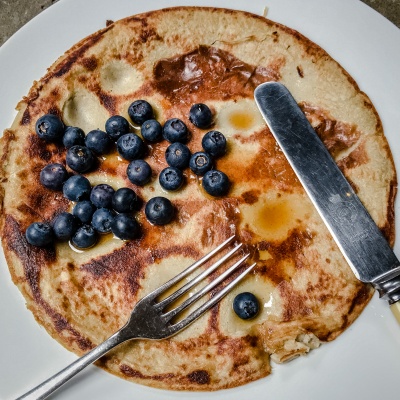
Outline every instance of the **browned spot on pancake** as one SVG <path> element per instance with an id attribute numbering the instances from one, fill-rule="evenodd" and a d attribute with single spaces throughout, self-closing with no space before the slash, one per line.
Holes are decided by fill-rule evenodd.
<path id="1" fill-rule="evenodd" d="M 29 108 L 27 107 L 24 111 L 21 121 L 21 125 L 27 125 L 31 122 L 31 118 Z"/>
<path id="2" fill-rule="evenodd" d="M 26 146 L 26 152 L 30 158 L 41 159 L 47 163 L 51 161 L 54 162 L 59 162 L 65 165 L 65 149 L 63 146 L 57 145 L 53 143 L 47 143 L 36 134 L 31 134 L 28 138 L 28 142 Z"/>
<path id="3" fill-rule="evenodd" d="M 304 72 L 302 67 L 301 66 L 297 66 L 297 69 L 296 67 L 299 76 L 302 78 L 304 78 Z"/>
<path id="4" fill-rule="evenodd" d="M 81 60 L 81 64 L 88 70 L 90 71 L 94 71 L 97 68 L 98 64 L 97 58 L 93 55 L 92 56 L 86 57 L 85 57 Z"/>
<path id="5" fill-rule="evenodd" d="M 196 383 L 200 385 L 209 384 L 211 379 L 209 373 L 205 370 L 196 370 L 192 372 L 188 374 L 187 373 L 187 377 L 191 382 Z"/>
<path id="6" fill-rule="evenodd" d="M 278 286 L 281 297 L 284 304 L 283 309 L 284 309 L 283 316 L 283 321 L 290 321 L 296 318 L 308 316 L 312 313 L 311 309 L 305 305 L 305 297 L 296 291 L 294 287 L 290 283 L 286 281 L 282 281 Z"/>
<path id="7" fill-rule="evenodd" d="M 15 134 L 13 130 L 7 129 L 6 129 L 3 134 L 2 143 L 3 147 L 3 151 L 1 155 L 0 162 L 1 162 L 0 167 L 0 172 L 8 163 L 9 151 L 11 143 L 15 140 Z M 4 175 L 3 173 L 0 175 Z M 2 179 L 4 179 L 3 176 Z"/>
<path id="8" fill-rule="evenodd" d="M 136 370 L 125 364 L 121 364 L 120 369 L 121 372 L 125 375 L 132 378 L 148 379 L 155 380 L 167 380 L 175 377 L 175 374 L 171 373 L 152 375 L 146 375 Z"/>
<path id="9" fill-rule="evenodd" d="M 110 114 L 116 114 L 116 102 L 117 104 L 115 97 L 114 97 L 102 91 L 98 93 L 98 94 L 101 104 L 108 110 Z"/>
<path id="10" fill-rule="evenodd" d="M 337 156 L 340 152 L 347 149 L 356 143 L 359 139 L 361 135 L 361 132 L 357 130 L 357 126 L 335 120 L 323 110 L 310 104 L 302 103 L 299 105 L 307 117 L 312 120 L 315 119 L 319 122 L 315 128 L 316 132 L 329 150 L 333 157 Z"/>
<path id="11" fill-rule="evenodd" d="M 367 285 L 360 282 L 360 287 L 356 295 L 353 299 L 349 309 L 349 313 L 353 312 L 356 306 L 360 305 L 365 304 L 368 299 L 370 295 L 371 286 Z"/>
<path id="12" fill-rule="evenodd" d="M 138 272 L 136 266 L 136 262 L 132 262 L 135 258 L 137 251 L 137 246 L 140 246 L 140 240 L 126 242 L 124 246 L 110 253 L 97 258 L 83 265 L 81 269 L 93 275 L 94 277 L 99 278 L 114 273 L 120 274 L 126 272 L 128 267 L 129 268 L 134 270 L 130 272 Z M 139 280 L 139 276 L 136 274 L 135 278 Z"/>
<path id="13" fill-rule="evenodd" d="M 267 250 L 271 254 L 272 258 L 256 266 L 257 273 L 264 275 L 278 286 L 283 280 L 290 280 L 291 276 L 288 274 L 287 267 L 282 265 L 282 261 L 289 259 L 293 262 L 295 268 L 300 268 L 304 267 L 301 258 L 303 248 L 310 245 L 312 240 L 312 234 L 306 231 L 302 231 L 295 229 L 289 233 L 287 238 L 282 242 L 270 242 L 262 241 L 257 244 L 259 250 L 263 251 Z"/>
<path id="14" fill-rule="evenodd" d="M 392 246 L 394 245 L 395 231 L 395 227 L 393 223 L 395 217 L 394 214 L 394 205 L 397 192 L 397 179 L 396 179 L 390 183 L 390 189 L 388 197 L 387 213 L 388 215 L 385 226 L 382 227 L 381 230 L 386 239 L 390 241 L 390 245 Z"/>
<path id="15" fill-rule="evenodd" d="M 115 22 L 112 20 L 107 20 L 106 23 L 106 27 L 107 27 L 113 24 Z"/>
<path id="16" fill-rule="evenodd" d="M 228 52 L 214 47 L 200 46 L 189 53 L 172 58 L 158 61 L 153 70 L 154 87 L 173 103 L 177 99 L 189 99 L 195 96 L 197 101 L 203 98 L 208 100 L 218 98 L 227 99 L 235 97 L 253 97 L 254 90 L 260 83 L 273 80 L 278 80 L 280 76 L 279 71 L 284 62 L 280 59 L 268 67 L 256 67 L 245 63 Z"/>
<path id="17" fill-rule="evenodd" d="M 257 202 L 259 197 L 259 192 L 254 190 L 250 191 L 248 191 L 243 193 L 242 196 L 244 203 L 251 205 Z"/>
<path id="18" fill-rule="evenodd" d="M 139 37 L 140 37 L 142 43 L 146 43 L 149 40 L 155 40 L 162 41 L 162 37 L 157 33 L 155 29 L 151 28 L 149 29 L 145 29 L 141 32 Z"/>
<path id="19" fill-rule="evenodd" d="M 365 144 L 361 143 L 357 148 L 348 155 L 342 159 L 337 162 L 339 168 L 343 171 L 354 168 L 360 166 L 369 162 L 369 158 L 367 153 L 365 149 Z"/>
<path id="20" fill-rule="evenodd" d="M 191 246 L 187 246 L 185 245 L 181 246 L 177 245 L 173 245 L 167 248 L 155 249 L 151 249 L 151 253 L 155 263 L 157 260 L 161 260 L 169 257 L 172 255 L 181 255 L 188 258 L 192 258 L 196 259 L 200 257 L 199 252 Z"/>
<path id="21" fill-rule="evenodd" d="M 40 218 L 40 214 L 37 211 L 37 210 L 31 207 L 26 204 L 22 204 L 17 207 L 17 210 L 24 214 L 32 219 L 38 219 Z"/>

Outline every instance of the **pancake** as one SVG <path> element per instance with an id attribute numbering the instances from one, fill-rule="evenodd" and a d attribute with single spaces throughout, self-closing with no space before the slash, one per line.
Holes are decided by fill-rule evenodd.
<path id="1" fill-rule="evenodd" d="M 212 310 L 178 335 L 162 341 L 135 340 L 123 344 L 98 361 L 97 365 L 118 376 L 136 383 L 171 390 L 216 390 L 238 386 L 271 374 L 271 363 L 288 361 L 336 338 L 357 318 L 372 296 L 374 289 L 356 279 L 258 112 L 253 97 L 254 88 L 264 81 L 279 81 L 287 86 L 390 243 L 394 242 L 394 220 L 393 207 L 396 190 L 396 175 L 392 158 L 378 114 L 367 96 L 345 70 L 320 47 L 296 31 L 262 17 L 239 11 L 211 8 L 177 7 L 137 15 L 112 23 L 76 44 L 54 63 L 17 106 L 18 115 L 1 140 L 2 243 L 12 279 L 25 298 L 27 306 L 51 336 L 69 350 L 81 356 L 124 325 L 138 300 L 233 234 L 257 264 L 253 272 Z M 167 166 L 164 155 L 168 142 L 147 143 L 148 153 L 146 160 L 154 170 L 151 182 L 143 187 L 132 185 L 126 175 L 127 162 L 115 152 L 99 158 L 96 170 L 85 174 L 92 184 L 107 183 L 115 189 L 129 187 L 135 190 L 144 202 L 136 217 L 143 233 L 139 239 L 126 242 L 104 234 L 97 246 L 77 252 L 67 242 L 41 248 L 32 246 L 25 240 L 25 230 L 34 221 L 50 221 L 62 211 L 71 211 L 73 204 L 59 192 L 50 191 L 40 184 L 39 175 L 43 167 L 52 162 L 65 164 L 65 147 L 44 141 L 35 134 L 36 119 L 47 113 L 57 114 L 66 125 L 78 126 L 87 133 L 93 129 L 104 129 L 105 120 L 116 114 L 126 116 L 129 105 L 138 98 L 148 100 L 161 124 L 171 118 L 181 118 L 190 129 L 191 138 L 188 145 L 192 153 L 201 150 L 201 140 L 207 130 L 196 128 L 189 120 L 189 109 L 195 103 L 203 102 L 213 110 L 215 128 L 227 137 L 228 153 L 216 161 L 215 167 L 227 174 L 231 182 L 230 194 L 220 198 L 208 196 L 201 187 L 201 179 L 186 169 L 184 187 L 176 192 L 165 192 L 156 177 Z M 159 195 L 169 198 L 177 210 L 173 222 L 163 226 L 154 226 L 147 221 L 144 212 L 146 201 Z M 233 298 L 245 290 L 255 294 L 261 306 L 259 314 L 250 321 L 240 320 L 232 310 Z M 139 133 L 137 125 L 131 131 Z"/>

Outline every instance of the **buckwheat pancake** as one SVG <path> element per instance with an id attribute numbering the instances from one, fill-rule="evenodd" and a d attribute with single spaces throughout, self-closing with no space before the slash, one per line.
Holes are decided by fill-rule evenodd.
<path id="1" fill-rule="evenodd" d="M 259 83 L 272 80 L 280 81 L 288 87 L 389 241 L 394 239 L 393 210 L 396 182 L 394 167 L 379 117 L 367 96 L 361 92 L 352 78 L 322 49 L 297 32 L 261 17 L 238 11 L 204 8 L 175 8 L 134 16 L 114 23 L 80 42 L 54 63 L 19 104 L 17 118 L 2 138 L 2 240 L 11 275 L 37 320 L 61 344 L 78 354 L 84 353 L 105 339 L 125 323 L 134 304 L 145 294 L 171 277 L 232 234 L 236 235 L 257 265 L 254 273 L 209 313 L 177 336 L 163 341 L 134 341 L 124 344 L 99 361 L 98 365 L 117 375 L 135 382 L 167 389 L 188 390 L 215 390 L 240 385 L 270 374 L 270 359 L 281 363 L 335 338 L 347 328 L 360 313 L 372 295 L 372 288 L 356 280 L 258 113 L 253 98 L 253 90 Z M 49 221 L 60 212 L 71 210 L 72 205 L 61 194 L 44 188 L 39 181 L 40 170 L 51 161 L 65 164 L 65 148 L 43 142 L 34 132 L 35 121 L 48 112 L 58 114 L 66 125 L 80 126 L 85 132 L 103 127 L 107 117 L 116 114 L 127 116 L 128 105 L 138 98 L 151 102 L 160 123 L 175 116 L 185 121 L 191 130 L 190 150 L 201 151 L 201 140 L 205 132 L 189 124 L 188 113 L 192 103 L 204 102 L 214 110 L 214 128 L 224 133 L 228 141 L 228 154 L 217 161 L 216 167 L 229 175 L 232 185 L 229 195 L 219 199 L 206 196 L 198 178 L 186 170 L 186 185 L 179 192 L 167 193 L 160 188 L 156 175 L 166 166 L 164 155 L 167 142 L 149 145 L 148 161 L 155 175 L 151 183 L 142 188 L 131 185 L 126 175 L 127 162 L 112 153 L 101 159 L 97 170 L 86 175 L 92 184 L 109 183 L 115 188 L 127 186 L 136 190 L 144 202 L 159 194 L 170 198 L 176 208 L 175 221 L 163 227 L 153 226 L 147 222 L 142 209 L 136 216 L 142 227 L 142 238 L 127 243 L 105 235 L 98 245 L 82 252 L 76 252 L 67 244 L 58 243 L 48 248 L 34 248 L 26 242 L 24 232 L 33 221 Z M 234 295 L 244 291 L 254 292 L 263 308 L 254 320 L 242 321 L 231 311 Z"/>

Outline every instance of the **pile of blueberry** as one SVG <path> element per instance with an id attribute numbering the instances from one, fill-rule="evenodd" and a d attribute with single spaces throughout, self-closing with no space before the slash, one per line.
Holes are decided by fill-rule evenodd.
<path id="1" fill-rule="evenodd" d="M 27 227 L 26 236 L 29 243 L 36 246 L 46 246 L 55 240 L 69 241 L 78 248 L 88 248 L 96 243 L 100 234 L 111 232 L 117 237 L 126 241 L 140 237 L 140 227 L 132 213 L 140 209 L 141 201 L 131 188 L 121 188 L 116 191 L 108 184 L 100 184 L 92 187 L 88 179 L 81 174 L 93 170 L 98 162 L 97 157 L 111 152 L 115 144 L 120 157 L 130 161 L 127 168 L 127 177 L 133 184 L 142 186 L 150 181 L 152 174 L 151 166 L 144 160 L 147 148 L 144 141 L 137 135 L 130 132 L 130 124 L 124 117 L 117 115 L 110 117 L 106 122 L 104 131 L 98 129 L 90 131 L 87 135 L 78 127 L 66 126 L 56 115 L 46 114 L 38 119 L 35 128 L 38 136 L 48 142 L 61 143 L 67 148 L 66 165 L 78 174 L 70 176 L 63 164 L 53 163 L 45 166 L 40 173 L 40 181 L 46 188 L 56 191 L 62 191 L 66 198 L 76 203 L 71 213 L 64 212 L 58 215 L 51 223 L 36 222 Z M 204 190 L 214 196 L 224 196 L 231 186 L 228 178 L 223 172 L 213 169 L 213 160 L 226 153 L 226 140 L 222 133 L 215 131 L 210 131 L 203 136 L 202 143 L 203 150 L 192 155 L 186 144 L 189 139 L 189 132 L 184 122 L 177 118 L 169 119 L 163 126 L 155 119 L 151 105 L 146 100 L 137 100 L 128 107 L 128 114 L 134 123 L 141 126 L 141 135 L 147 142 L 158 142 L 164 138 L 171 143 L 164 154 L 169 167 L 162 170 L 159 176 L 160 185 L 166 190 L 171 191 L 178 190 L 183 184 L 183 170 L 188 167 L 197 175 L 203 176 L 202 183 Z M 168 199 L 160 196 L 150 199 L 145 206 L 145 215 L 153 225 L 165 225 L 173 219 L 174 207 Z M 190 109 L 189 120 L 196 126 L 204 130 L 212 125 L 212 113 L 205 104 L 195 104 Z"/>

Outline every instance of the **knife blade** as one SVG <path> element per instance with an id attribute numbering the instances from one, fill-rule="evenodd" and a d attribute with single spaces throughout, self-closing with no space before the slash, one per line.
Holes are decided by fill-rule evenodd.
<path id="1" fill-rule="evenodd" d="M 270 130 L 278 143 L 308 195 L 322 218 L 355 275 L 361 281 L 371 283 L 379 292 L 380 296 L 394 306 L 392 309 L 400 323 L 400 263 L 378 227 L 337 165 L 289 91 L 284 85 L 278 82 L 268 82 L 258 86 L 254 93 L 256 102 Z"/>

